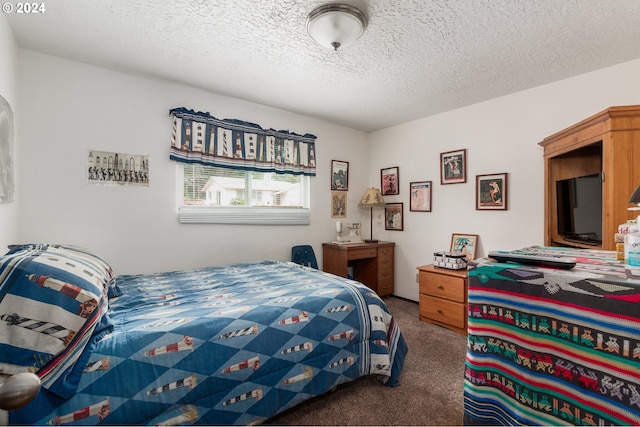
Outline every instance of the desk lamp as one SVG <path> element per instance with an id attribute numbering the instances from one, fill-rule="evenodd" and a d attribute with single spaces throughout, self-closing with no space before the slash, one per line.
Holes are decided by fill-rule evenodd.
<path id="1" fill-rule="evenodd" d="M 379 241 L 372 238 L 373 220 L 372 211 L 374 207 L 384 207 L 386 204 L 379 189 L 371 187 L 365 190 L 361 200 L 358 205 L 358 207 L 370 209 L 370 239 L 364 239 L 365 243 L 375 243 Z"/>

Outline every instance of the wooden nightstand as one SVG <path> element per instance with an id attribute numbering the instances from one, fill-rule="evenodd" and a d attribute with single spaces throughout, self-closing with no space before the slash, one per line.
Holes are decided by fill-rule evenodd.
<path id="1" fill-rule="evenodd" d="M 348 276 L 348 268 L 352 266 L 354 279 L 363 283 L 372 289 L 380 296 L 392 295 L 394 291 L 394 249 L 395 243 L 380 241 L 376 243 L 343 244 L 323 243 L 323 271 L 344 277 Z"/>
<path id="2" fill-rule="evenodd" d="M 467 270 L 454 270 L 426 265 L 418 267 L 419 275 L 419 312 L 420 320 L 442 326 L 466 335 L 467 323 Z"/>

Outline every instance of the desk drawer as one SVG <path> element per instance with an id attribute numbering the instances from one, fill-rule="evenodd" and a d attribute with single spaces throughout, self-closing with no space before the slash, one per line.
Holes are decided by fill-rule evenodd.
<path id="1" fill-rule="evenodd" d="M 379 296 L 384 296 L 388 295 L 393 294 L 394 290 L 394 282 L 392 277 L 391 279 L 379 280 L 378 283 L 377 287 L 376 292 Z"/>
<path id="2" fill-rule="evenodd" d="M 377 249 L 374 247 L 370 248 L 363 248 L 349 249 L 347 253 L 347 259 L 350 260 L 362 259 L 375 258 L 377 257 Z"/>
<path id="3" fill-rule="evenodd" d="M 394 256 L 393 258 L 393 253 L 389 254 L 385 254 L 379 253 L 378 256 L 378 260 L 380 268 L 384 268 L 387 267 L 391 268 L 393 266 Z"/>
<path id="4" fill-rule="evenodd" d="M 382 257 L 393 258 L 394 251 L 394 247 L 390 246 L 392 247 L 383 247 L 379 248 L 378 256 L 382 258 Z"/>
<path id="5" fill-rule="evenodd" d="M 427 295 L 421 294 L 419 305 L 420 316 L 426 317 L 458 328 L 465 328 L 466 305 L 463 303 L 458 303 L 438 298 L 431 297 Z"/>
<path id="6" fill-rule="evenodd" d="M 465 302 L 465 279 L 446 275 L 422 271 L 419 272 L 419 290 L 421 294 L 425 294 L 458 302 Z"/>
<path id="7" fill-rule="evenodd" d="M 394 271 L 392 267 L 392 263 L 389 268 L 379 268 L 378 273 L 378 280 L 381 281 L 385 280 L 389 280 L 393 281 L 394 277 Z"/>

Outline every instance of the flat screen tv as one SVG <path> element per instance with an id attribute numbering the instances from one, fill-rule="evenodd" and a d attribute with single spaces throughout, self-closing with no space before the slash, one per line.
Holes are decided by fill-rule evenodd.
<path id="1" fill-rule="evenodd" d="M 558 235 L 563 236 L 565 240 L 578 242 L 591 245 L 600 245 L 602 241 L 602 180 L 601 173 L 556 181 Z"/>

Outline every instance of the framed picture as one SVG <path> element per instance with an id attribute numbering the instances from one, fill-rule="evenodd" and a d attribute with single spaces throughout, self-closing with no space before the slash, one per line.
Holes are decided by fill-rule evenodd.
<path id="1" fill-rule="evenodd" d="M 385 229 L 390 230 L 403 231 L 403 202 L 397 203 L 387 203 L 385 207 Z"/>
<path id="2" fill-rule="evenodd" d="M 331 218 L 346 218 L 347 210 L 347 193 L 341 192 L 331 192 Z"/>
<path id="3" fill-rule="evenodd" d="M 472 261 L 476 256 L 476 248 L 477 244 L 478 236 L 477 234 L 462 234 L 454 233 L 451 240 L 450 251 L 453 252 L 461 252 L 465 254 L 467 261 Z"/>
<path id="4" fill-rule="evenodd" d="M 348 191 L 348 176 L 349 162 L 336 160 L 332 160 L 331 173 L 331 190 L 336 191 Z"/>
<path id="5" fill-rule="evenodd" d="M 466 149 L 446 152 L 440 154 L 440 161 L 441 183 L 443 185 L 448 184 L 467 183 L 466 173 L 467 168 L 466 161 Z"/>
<path id="6" fill-rule="evenodd" d="M 431 212 L 432 192 L 432 181 L 423 181 L 419 182 L 410 182 L 410 211 Z"/>
<path id="7" fill-rule="evenodd" d="M 381 181 L 382 195 L 395 195 L 399 194 L 399 167 L 391 167 L 389 168 L 381 169 Z"/>
<path id="8" fill-rule="evenodd" d="M 508 177 L 508 173 L 499 173 L 493 174 L 476 175 L 476 210 L 507 210 L 508 192 L 507 183 Z"/>
<path id="9" fill-rule="evenodd" d="M 141 155 L 118 152 L 89 150 L 87 157 L 87 180 L 89 184 L 132 186 L 149 186 L 149 155 Z"/>
<path id="10" fill-rule="evenodd" d="M 0 95 L 0 186 L 0 203 L 11 203 L 15 201 L 14 157 L 14 115 L 10 104 L 4 97 Z"/>

